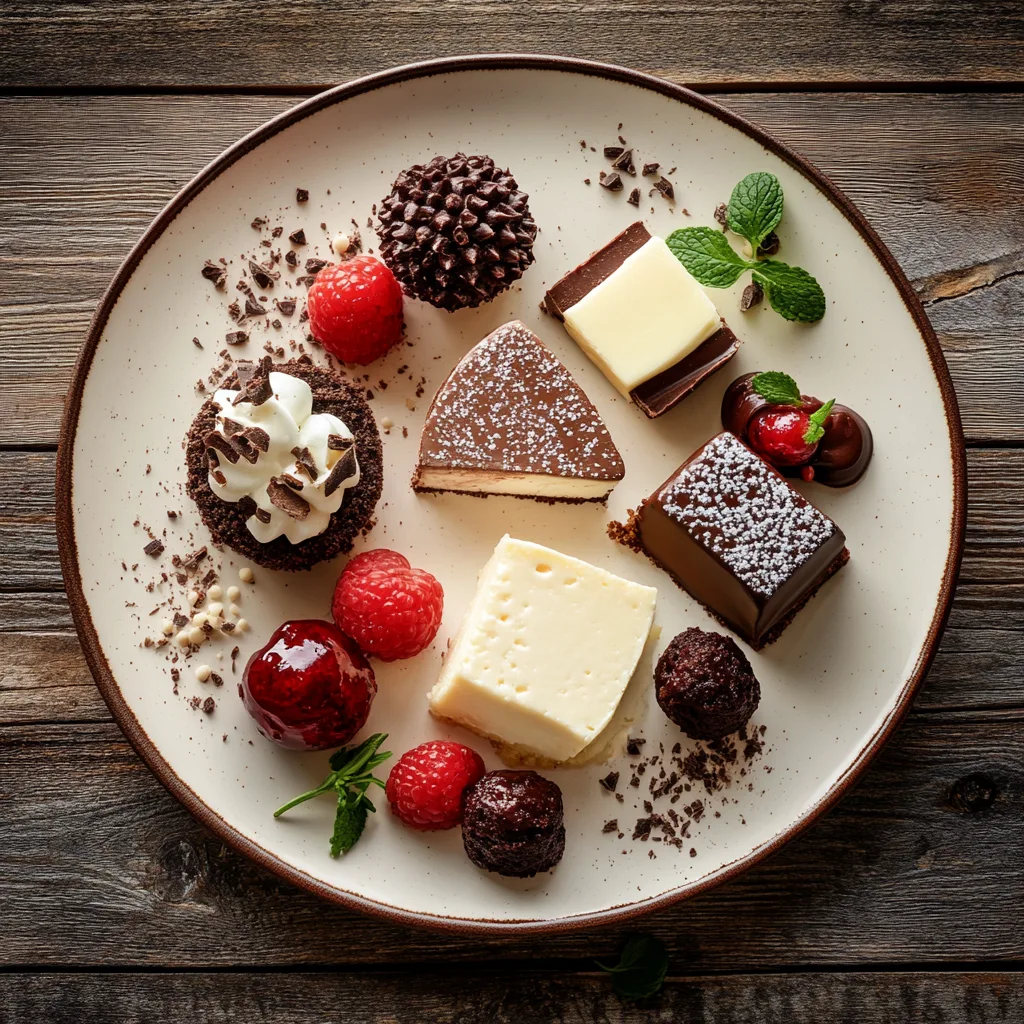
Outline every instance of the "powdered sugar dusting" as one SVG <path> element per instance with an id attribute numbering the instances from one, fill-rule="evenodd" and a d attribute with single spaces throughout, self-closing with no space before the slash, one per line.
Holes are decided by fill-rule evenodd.
<path id="1" fill-rule="evenodd" d="M 565 367 L 522 322 L 513 320 L 494 331 L 464 357 L 438 392 L 428 414 L 421 441 L 420 462 L 423 466 L 494 470 L 507 473 L 530 473 L 600 480 L 618 480 L 624 475 L 624 464 L 598 412 Z"/>
<path id="2" fill-rule="evenodd" d="M 694 540 L 712 553 L 754 592 L 767 598 L 773 595 L 838 529 L 835 523 L 807 501 L 779 475 L 730 433 L 722 433 L 709 442 L 662 491 L 659 498 L 665 513 L 682 525 Z"/>

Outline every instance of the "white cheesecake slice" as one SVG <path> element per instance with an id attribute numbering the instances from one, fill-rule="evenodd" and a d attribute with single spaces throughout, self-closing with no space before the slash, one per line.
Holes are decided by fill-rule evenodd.
<path id="1" fill-rule="evenodd" d="M 480 574 L 477 591 L 428 701 L 431 712 L 437 717 L 457 723 L 481 735 L 555 763 L 570 760 L 598 736 L 611 719 L 636 668 L 653 621 L 657 590 L 621 578 L 556 550 L 504 536 Z"/>

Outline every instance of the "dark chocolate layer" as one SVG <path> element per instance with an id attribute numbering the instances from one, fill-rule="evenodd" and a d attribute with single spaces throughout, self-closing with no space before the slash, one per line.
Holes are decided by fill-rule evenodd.
<path id="1" fill-rule="evenodd" d="M 722 433 L 705 444 L 641 505 L 637 518 L 638 539 L 644 551 L 710 611 L 757 650 L 775 639 L 798 608 L 846 561 L 845 538 L 838 526 L 801 496 L 775 470 L 729 433 Z"/>
<path id="2" fill-rule="evenodd" d="M 630 392 L 630 399 L 650 418 L 655 418 L 669 411 L 700 384 L 728 362 L 736 354 L 741 342 L 724 322 L 722 328 L 705 341 L 696 349 L 677 363 L 641 384 Z"/>

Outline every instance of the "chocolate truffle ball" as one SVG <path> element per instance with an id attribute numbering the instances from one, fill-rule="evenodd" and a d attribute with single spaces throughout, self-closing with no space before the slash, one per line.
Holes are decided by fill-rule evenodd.
<path id="1" fill-rule="evenodd" d="M 693 739 L 715 740 L 737 731 L 747 723 L 759 704 L 760 688 L 749 662 L 737 645 L 730 637 L 691 627 L 674 638 L 660 658 L 655 671 L 656 699 L 668 718 Z"/>
<path id="2" fill-rule="evenodd" d="M 464 792 L 463 839 L 466 852 L 471 861 L 480 868 L 510 877 L 526 878 L 553 868 L 564 855 L 565 833 L 561 790 L 557 784 L 530 770 L 499 770 L 488 773 Z"/>

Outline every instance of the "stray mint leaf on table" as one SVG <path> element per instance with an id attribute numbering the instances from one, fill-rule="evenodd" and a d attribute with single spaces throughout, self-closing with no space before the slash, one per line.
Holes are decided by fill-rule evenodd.
<path id="1" fill-rule="evenodd" d="M 782 188 L 776 176 L 768 172 L 754 172 L 744 177 L 734 188 L 727 209 L 727 224 L 729 229 L 748 240 L 756 257 L 761 244 L 777 226 L 782 218 L 784 198 Z"/>
<path id="2" fill-rule="evenodd" d="M 752 378 L 751 383 L 752 389 L 767 401 L 773 404 L 802 405 L 802 396 L 794 379 L 787 374 L 777 371 L 768 371 L 757 374 Z"/>
<path id="3" fill-rule="evenodd" d="M 613 991 L 623 999 L 634 1000 L 646 998 L 657 993 L 662 987 L 668 966 L 668 954 L 663 942 L 651 936 L 633 935 L 627 939 L 617 964 L 611 967 L 598 963 L 601 969 L 612 975 Z"/>
<path id="4" fill-rule="evenodd" d="M 809 416 L 810 423 L 804 435 L 804 441 L 808 444 L 816 444 L 824 435 L 824 425 L 835 403 L 835 399 L 831 399 Z"/>
<path id="5" fill-rule="evenodd" d="M 773 309 L 787 320 L 809 323 L 821 320 L 826 313 L 826 299 L 823 291 L 813 276 L 803 269 L 774 260 L 767 259 L 753 265 L 753 280 L 762 286 Z"/>
<path id="6" fill-rule="evenodd" d="M 722 288 L 729 287 L 736 282 L 744 271 L 754 266 L 736 253 L 722 233 L 709 227 L 680 228 L 670 234 L 666 240 L 668 247 L 687 270 L 701 284 L 707 287 Z"/>

